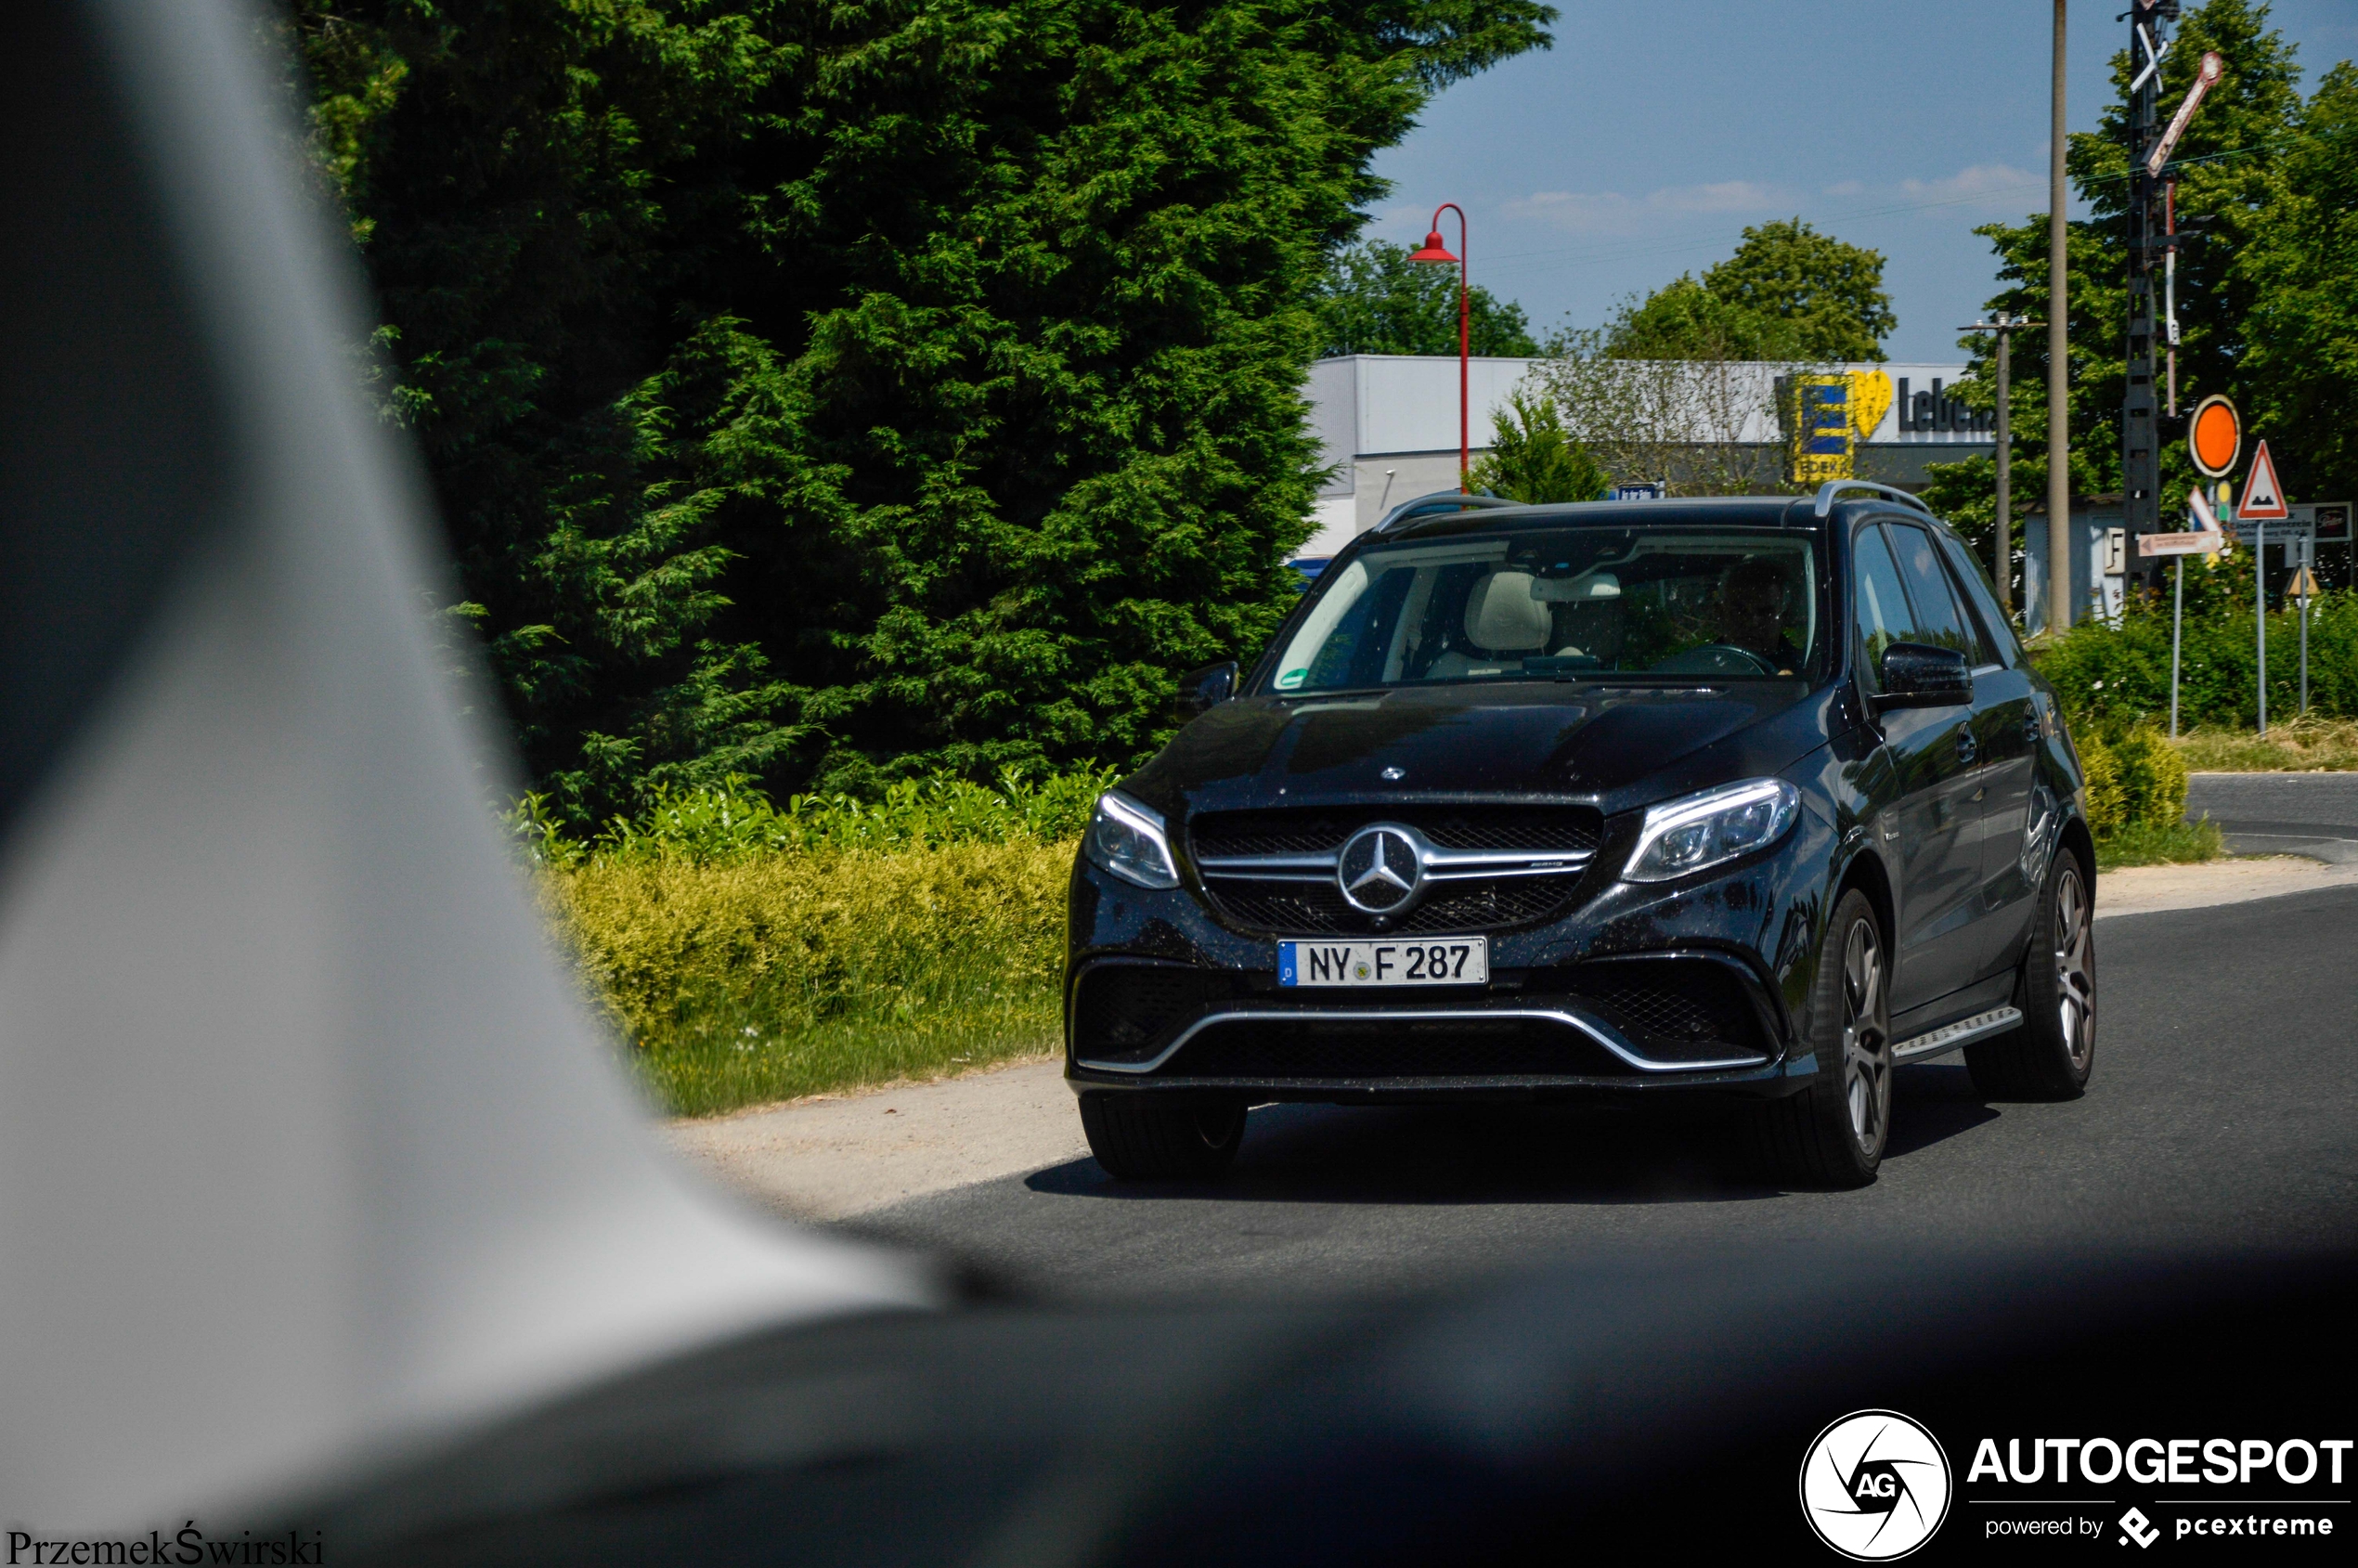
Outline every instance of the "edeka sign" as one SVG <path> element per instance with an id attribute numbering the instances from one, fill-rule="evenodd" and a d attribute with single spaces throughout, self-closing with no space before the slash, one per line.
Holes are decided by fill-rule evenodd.
<path id="1" fill-rule="evenodd" d="M 1995 411 L 1976 409 L 1944 392 L 1943 378 L 1934 377 L 1929 391 L 1911 391 L 1909 378 L 1898 378 L 1897 429 L 1903 433 L 1955 432 L 1975 434 L 1995 432 Z"/>
<path id="2" fill-rule="evenodd" d="M 1792 477 L 1795 483 L 1810 485 L 1854 477 L 1857 446 L 1873 434 L 1894 401 L 1890 377 L 1876 369 L 1779 378 L 1779 404 L 1788 433 Z"/>

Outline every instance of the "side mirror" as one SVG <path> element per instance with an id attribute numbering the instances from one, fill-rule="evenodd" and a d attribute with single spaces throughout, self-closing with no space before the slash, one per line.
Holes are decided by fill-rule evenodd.
<path id="1" fill-rule="evenodd" d="M 1191 719 L 1235 697 L 1240 675 L 1239 667 L 1234 660 L 1189 671 L 1180 679 L 1176 707 L 1181 719 Z"/>
<path id="2" fill-rule="evenodd" d="M 1955 650 L 1911 642 L 1893 642 L 1883 652 L 1880 667 L 1882 691 L 1872 704 L 1878 709 L 1907 707 L 1939 707 L 1969 705 L 1973 695 L 1973 677 L 1964 654 Z"/>

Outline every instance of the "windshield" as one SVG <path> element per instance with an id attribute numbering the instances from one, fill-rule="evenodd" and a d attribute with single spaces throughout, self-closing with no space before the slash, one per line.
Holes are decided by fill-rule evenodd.
<path id="1" fill-rule="evenodd" d="M 1438 682 L 1638 674 L 1766 679 L 1808 675 L 1820 641 L 1816 536 L 1724 528 L 1574 527 L 1375 546 L 1322 583 L 1276 666 L 1270 690 L 1297 693 Z"/>

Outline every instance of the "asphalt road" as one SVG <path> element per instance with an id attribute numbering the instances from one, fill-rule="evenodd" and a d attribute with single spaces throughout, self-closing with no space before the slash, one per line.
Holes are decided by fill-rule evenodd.
<path id="1" fill-rule="evenodd" d="M 1977 1094 L 1957 1058 L 1899 1069 L 1892 1145 L 1877 1184 L 1853 1193 L 1785 1192 L 1762 1183 L 1731 1156 L 1723 1125 L 1562 1108 L 1366 1109 L 1275 1106 L 1254 1111 L 1237 1167 L 1222 1184 L 1177 1187 L 1115 1185 L 1088 1159 L 877 1210 L 843 1228 L 959 1255 L 1011 1284 L 1056 1299 L 1341 1296 L 1428 1287 L 1607 1251 L 1734 1247 L 1793 1240 L 1866 1245 L 1988 1242 L 2163 1251 L 2349 1246 L 2358 1234 L 2358 888 L 2339 888 L 2222 907 L 2113 917 L 2098 924 L 2101 1028 L 2090 1094 L 2072 1104 L 1998 1104 Z"/>
<path id="2" fill-rule="evenodd" d="M 2198 773 L 2190 777 L 2186 812 L 2189 820 L 2209 816 L 2219 823 L 2232 851 L 2238 854 L 2298 854 L 2338 863 L 2358 863 L 2358 773 Z"/>

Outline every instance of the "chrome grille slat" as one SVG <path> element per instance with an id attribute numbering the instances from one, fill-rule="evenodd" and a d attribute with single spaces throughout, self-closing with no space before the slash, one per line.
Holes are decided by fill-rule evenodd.
<path id="1" fill-rule="evenodd" d="M 1346 807 L 1309 807 L 1200 813 L 1187 824 L 1194 864 L 1216 910 L 1237 925 L 1284 935 L 1472 932 L 1530 923 L 1551 913 L 1571 892 L 1598 850 L 1602 817 L 1592 808 L 1564 805 L 1376 803 Z M 1422 836 L 1422 878 L 1430 890 L 1419 903 L 1382 923 L 1350 904 L 1336 888 L 1341 850 L 1354 834 L 1380 822 L 1410 827 Z"/>

